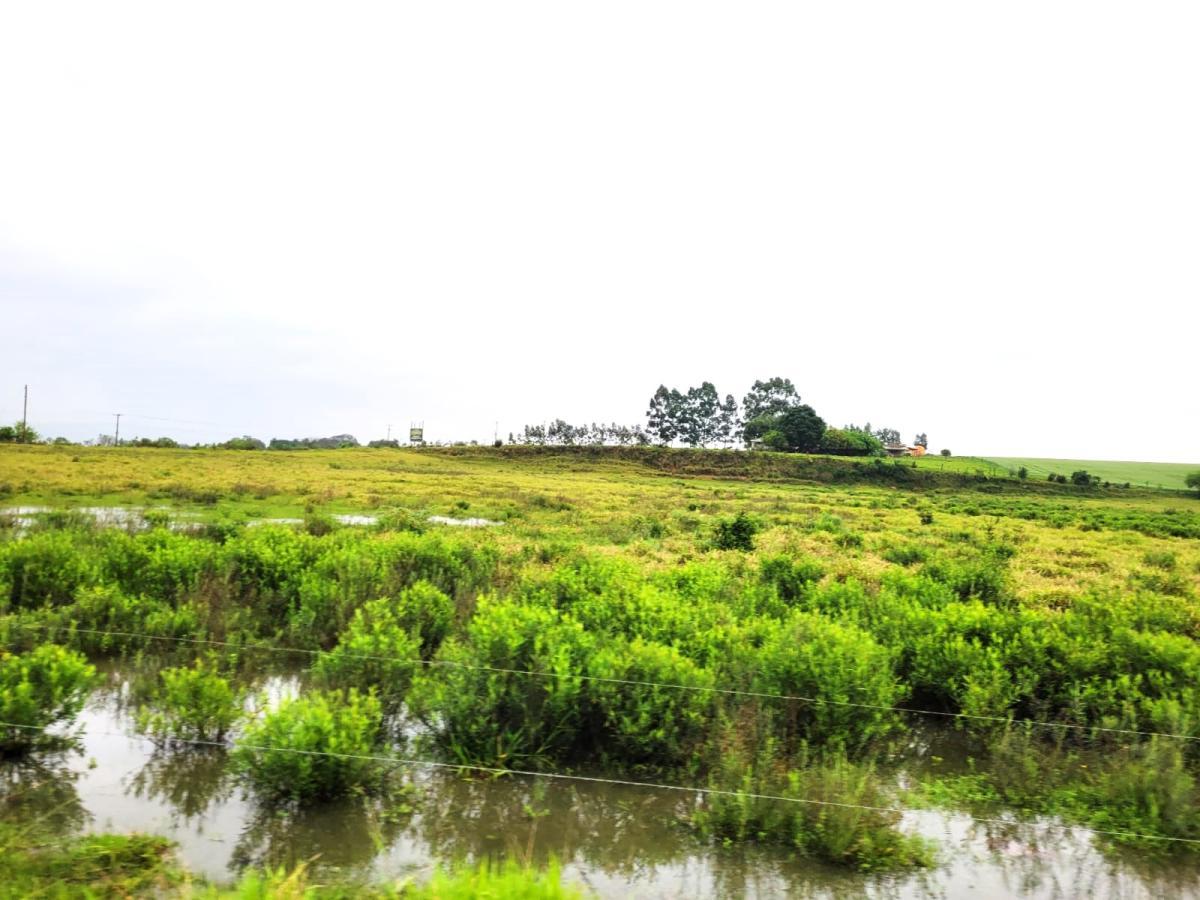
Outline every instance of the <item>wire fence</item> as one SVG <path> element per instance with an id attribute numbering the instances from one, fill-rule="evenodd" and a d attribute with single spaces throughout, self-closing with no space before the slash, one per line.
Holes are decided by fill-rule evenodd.
<path id="1" fill-rule="evenodd" d="M 889 814 L 911 815 L 924 810 L 899 806 L 881 806 L 708 787 L 680 785 L 664 782 L 643 781 L 549 771 L 529 770 L 372 754 L 357 754 L 322 751 L 241 742 L 237 746 L 251 751 L 292 754 L 370 762 L 407 768 L 427 768 L 497 776 L 513 776 L 691 794 L 697 796 L 714 796 Z M 1078 827 L 1092 834 L 1126 839 L 1197 845 L 1200 839 L 1070 825 L 1062 822 L 1029 821 L 972 816 L 974 823 L 1008 827 L 1019 826 L 1044 831 L 1070 831 Z M 227 748 L 228 744 L 221 741 L 189 739 L 172 739 L 172 743 L 187 746 L 214 748 Z M 106 731 L 94 733 L 100 736 L 151 741 L 148 737 Z M 0 721 L 0 727 L 44 731 L 40 726 Z"/>
<path id="2" fill-rule="evenodd" d="M 429 659 L 358 653 L 339 649 L 338 654 L 348 658 L 434 668 L 449 668 L 526 677 L 603 683 L 770 700 L 859 709 L 905 715 L 915 715 L 1025 727 L 1034 727 L 1090 734 L 1107 734 L 1192 741 L 1200 741 L 1200 735 L 1019 718 L 881 704 L 714 686 L 696 685 L 559 672 L 490 666 L 443 659 Z M 254 644 L 170 635 L 153 635 L 141 632 L 83 628 L 32 623 L 14 623 L 17 628 L 35 630 L 163 642 L 228 649 L 238 652 L 252 651 L 320 657 L 331 651 L 267 644 Z"/>

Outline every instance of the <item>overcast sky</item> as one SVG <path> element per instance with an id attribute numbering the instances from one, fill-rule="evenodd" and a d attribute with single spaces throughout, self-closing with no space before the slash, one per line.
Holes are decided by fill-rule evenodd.
<path id="1" fill-rule="evenodd" d="M 785 375 L 832 425 L 871 420 L 964 454 L 1200 461 L 1200 114 L 1200 6 L 1192 2 L 705 3 L 701 2 L 165 3 L 5 3 L 0 24 L 0 421 L 20 417 L 22 384 L 30 383 L 30 422 L 42 432 L 92 439 L 123 411 L 122 434 L 211 441 L 246 432 L 265 438 L 351 432 L 364 441 L 423 420 L 429 439 L 484 439 L 553 417 L 639 423 L 658 383 L 683 388 L 707 379 L 740 399 L 755 378 Z"/>

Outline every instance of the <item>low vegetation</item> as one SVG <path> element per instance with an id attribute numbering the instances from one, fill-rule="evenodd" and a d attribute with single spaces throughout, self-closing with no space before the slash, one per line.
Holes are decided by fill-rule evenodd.
<path id="1" fill-rule="evenodd" d="M 49 734 L 65 734 L 99 680 L 94 665 L 147 668 L 127 698 L 137 725 L 172 760 L 186 759 L 192 742 L 228 744 L 230 772 L 276 824 L 324 803 L 390 795 L 407 771 L 387 759 L 417 757 L 450 765 L 570 772 L 708 786 L 716 791 L 678 815 L 701 841 L 757 844 L 863 871 L 935 866 L 942 850 L 914 836 L 895 810 L 919 799 L 945 807 L 1050 815 L 1109 831 L 1164 837 L 1195 837 L 1196 756 L 1179 738 L 1140 739 L 1133 731 L 1200 737 L 1200 514 L 1185 497 L 935 468 L 942 459 L 907 462 L 643 448 L 505 447 L 499 450 L 405 451 L 380 448 L 267 454 L 127 449 L 80 451 L 77 463 L 54 447 L 18 447 L 0 457 L 0 480 L 17 485 L 14 505 L 57 504 L 52 512 L 20 516 L 0 536 L 0 720 L 30 727 L 0 731 L 6 753 L 28 755 Z M 170 486 L 185 501 L 117 528 L 68 508 L 116 499 L 140 504 Z M 976 770 L 930 770 L 927 747 L 951 733 L 972 746 Z M 264 694 L 257 675 L 287 664 L 294 690 Z M 454 529 L 429 517 L 484 518 L 501 526 Z M 343 526 L 336 513 L 371 511 L 378 521 Z M 525 874 L 474 872 L 462 878 L 529 881 Z M 1187 857 L 1188 844 L 1158 842 L 1159 852 Z M 896 773 L 922 771 L 908 795 Z M 1053 721 L 1063 727 L 1021 729 L 1021 721 Z"/>

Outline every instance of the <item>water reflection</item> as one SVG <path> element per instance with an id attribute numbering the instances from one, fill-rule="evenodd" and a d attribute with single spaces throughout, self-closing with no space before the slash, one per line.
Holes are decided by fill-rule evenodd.
<path id="1" fill-rule="evenodd" d="M 77 775 L 68 766 L 68 753 L 44 753 L 0 760 L 0 821 L 11 822 L 59 835 L 78 831 L 89 821 L 90 816 L 76 788 Z"/>
<path id="2" fill-rule="evenodd" d="M 162 802 L 170 807 L 176 817 L 184 823 L 190 823 L 204 815 L 214 803 L 223 803 L 230 799 L 235 789 L 235 783 L 228 769 L 228 755 L 223 748 L 191 748 L 176 750 L 160 748 L 155 750 L 129 782 L 129 790 L 137 798 Z"/>
<path id="3" fill-rule="evenodd" d="M 677 825 L 689 802 L 685 795 L 669 796 L 623 786 L 595 786 L 512 778 L 477 780 L 441 772 L 428 778 L 417 825 L 421 837 L 435 857 L 446 859 L 498 860 L 509 856 L 542 866 L 551 859 L 584 861 L 611 874 L 631 874 L 674 861 L 694 848 L 690 835 Z"/>
<path id="4" fill-rule="evenodd" d="M 86 828 L 163 833 L 178 842 L 181 862 L 208 878 L 229 881 L 245 866 L 288 866 L 312 860 L 313 867 L 387 879 L 428 870 L 437 862 L 512 858 L 539 865 L 558 858 L 568 879 L 589 886 L 602 897 L 717 897 L 896 898 L 1011 897 L 1091 900 L 1200 897 L 1197 866 L 1173 865 L 1147 853 L 1099 851 L 1087 830 L 1056 827 L 1050 819 L 1031 823 L 982 822 L 965 815 L 923 810 L 904 815 L 903 828 L 932 837 L 941 847 L 940 865 L 931 871 L 873 878 L 799 859 L 786 848 L 724 847 L 699 841 L 682 824 L 697 801 L 689 794 L 632 787 L 517 777 L 481 780 L 439 770 L 417 770 L 409 789 L 371 800 L 355 799 L 304 810 L 261 807 L 228 773 L 227 754 L 221 749 L 159 748 L 134 733 L 129 714 L 141 689 L 130 671 L 112 673 L 106 690 L 97 693 L 82 716 L 84 754 L 43 751 L 18 760 L 0 760 L 0 819 L 16 823 L 40 822 L 57 835 Z M 276 695 L 296 689 L 296 678 L 283 675 L 255 682 L 256 691 Z M 936 744 L 939 770 L 959 768 L 947 749 L 953 741 Z"/>
<path id="5" fill-rule="evenodd" d="M 311 808 L 280 808 L 255 805 L 232 853 L 232 865 L 239 870 L 246 867 L 289 868 L 301 863 L 309 863 L 314 870 L 330 869 L 366 872 L 377 856 L 398 839 L 410 823 L 411 809 L 409 794 L 397 789 L 391 795 L 381 798 L 352 798 Z"/>

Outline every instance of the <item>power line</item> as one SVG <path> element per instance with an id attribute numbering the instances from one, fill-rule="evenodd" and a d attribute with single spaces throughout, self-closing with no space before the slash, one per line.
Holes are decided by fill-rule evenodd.
<path id="1" fill-rule="evenodd" d="M 391 662 L 418 666 L 455 668 L 491 673 L 658 688 L 761 699 L 779 700 L 905 714 L 922 715 L 1032 727 L 1194 741 L 1200 740 L 1200 735 L 1194 735 L 1027 719 L 867 703 L 853 701 L 708 686 L 609 677 L 479 665 L 450 660 L 430 660 L 342 651 L 345 656 L 354 659 Z M 322 657 L 330 651 L 265 644 L 249 644 L 198 638 L 28 623 L 14 623 L 13 627 L 34 630 L 52 631 L 60 629 L 70 634 L 132 638 L 233 649 L 237 651 L 252 650 Z"/>
<path id="2" fill-rule="evenodd" d="M 590 776 L 556 772 L 547 772 L 369 754 L 355 754 L 253 744 L 238 742 L 237 747 L 260 752 L 273 752 L 381 763 L 400 766 L 433 768 L 463 772 L 476 772 L 498 776 L 510 775 L 696 794 L 707 796 L 721 796 L 904 815 L 919 811 L 903 807 L 879 806 L 739 791 L 709 787 L 701 787 Z M 1100 829 L 1082 826 L 1093 833 L 1108 836 L 1193 844 L 1200 844 L 1200 839 Z M 1065 823 L 1028 822 L 1022 823 L 1004 819 L 971 817 L 976 823 L 1009 826 L 1017 824 L 1045 830 L 1071 828 Z M 174 738 L 172 743 L 226 749 L 228 744 L 220 741 Z M 40 731 L 45 730 L 39 726 L 0 721 L 0 727 Z M 105 731 L 93 733 L 99 736 L 130 739 L 135 736 L 124 733 Z M 136 736 L 140 740 L 150 742 L 150 737 Z"/>

